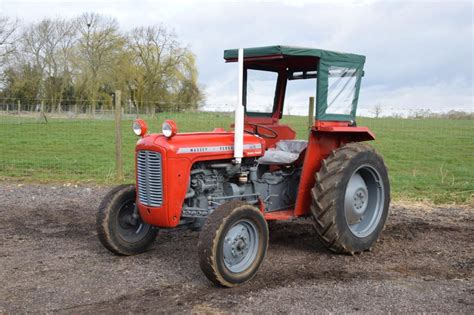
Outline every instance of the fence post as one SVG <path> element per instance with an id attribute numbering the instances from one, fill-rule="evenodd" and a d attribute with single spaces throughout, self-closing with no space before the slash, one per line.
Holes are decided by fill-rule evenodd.
<path id="1" fill-rule="evenodd" d="M 17 102 L 18 105 L 17 110 L 19 116 L 21 113 L 21 102 L 19 99 Z"/>
<path id="2" fill-rule="evenodd" d="M 47 117 L 46 117 L 44 109 L 44 100 L 41 100 L 40 112 L 41 118 L 46 122 L 44 123 L 48 123 Z"/>
<path id="3" fill-rule="evenodd" d="M 121 105 L 121 91 L 116 89 L 114 98 L 115 106 L 114 110 L 115 114 L 115 150 L 116 170 L 116 174 L 117 180 L 121 181 L 124 179 L 123 166 L 122 154 L 121 119 L 122 114 Z"/>
<path id="4" fill-rule="evenodd" d="M 310 98 L 309 96 L 309 100 L 308 117 L 308 131 L 310 132 L 312 125 L 313 127 L 314 121 L 314 105 L 315 99 L 312 95 Z"/>

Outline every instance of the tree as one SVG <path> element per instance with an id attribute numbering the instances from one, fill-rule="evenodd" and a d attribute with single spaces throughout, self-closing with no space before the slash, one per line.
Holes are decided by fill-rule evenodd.
<path id="1" fill-rule="evenodd" d="M 3 96 L 7 98 L 16 99 L 20 100 L 22 104 L 26 104 L 32 100 L 36 99 L 39 92 L 38 89 L 39 87 L 37 83 L 41 77 L 41 73 L 38 68 L 29 64 L 25 64 L 17 69 L 12 67 L 7 68 L 4 72 L 4 77 L 5 87 L 2 92 Z"/>
<path id="2" fill-rule="evenodd" d="M 154 108 L 154 105 L 158 104 L 160 110 L 170 110 L 172 105 L 169 103 L 183 102 L 183 109 L 187 107 L 193 102 L 196 104 L 202 100 L 202 94 L 197 84 L 197 71 L 194 56 L 188 49 L 181 47 L 174 33 L 170 32 L 162 25 L 156 26 L 134 28 L 130 33 L 128 37 L 128 48 L 131 53 L 134 71 L 133 81 L 132 82 L 134 94 L 137 103 L 141 105 L 145 104 L 150 105 Z"/>
<path id="3" fill-rule="evenodd" d="M 74 75 L 73 70 L 73 59 L 75 46 L 77 42 L 77 31 L 76 24 L 72 21 L 60 19 L 55 21 L 55 28 L 57 29 L 58 41 L 57 49 L 54 55 L 56 59 L 55 66 L 56 64 L 56 74 L 60 74 L 59 84 L 57 85 L 55 90 L 57 94 L 56 98 L 58 101 L 58 109 L 59 109 L 64 98 L 70 98 L 70 93 L 73 89 L 73 79 Z"/>
<path id="4" fill-rule="evenodd" d="M 142 27 L 133 29 L 128 36 L 128 48 L 131 53 L 134 71 L 133 80 L 135 100 L 138 106 L 147 107 L 147 111 L 152 105 L 151 101 L 158 101 L 162 103 L 169 101 L 167 90 L 168 81 L 166 77 L 170 77 L 169 73 L 180 57 L 175 52 L 178 47 L 174 34 L 168 32 L 162 25 L 158 26 Z"/>
<path id="5" fill-rule="evenodd" d="M 21 37 L 20 60 L 30 63 L 43 74 L 38 79 L 38 98 L 44 98 L 49 100 L 53 110 L 60 110 L 65 90 L 69 88 L 72 84 L 71 65 L 71 57 L 76 38 L 76 31 L 74 23 L 66 20 L 45 18 L 41 22 L 30 24 L 24 31 Z"/>
<path id="6" fill-rule="evenodd" d="M 18 21 L 13 21 L 7 17 L 4 16 L 0 16 L 0 65 L 2 65 L 5 60 L 10 54 L 14 52 L 15 48 L 14 42 L 15 38 L 15 34 L 17 27 Z"/>
<path id="7" fill-rule="evenodd" d="M 113 92 L 117 89 L 123 90 L 123 100 L 130 99 L 148 110 L 165 110 L 176 109 L 170 104 L 179 103 L 179 109 L 196 108 L 204 99 L 198 83 L 198 74 L 194 56 L 190 50 L 179 43 L 174 33 L 169 31 L 162 25 L 136 28 L 125 35 L 120 31 L 115 19 L 93 13 L 85 13 L 73 20 L 58 18 L 54 19 L 46 18 L 38 22 L 30 23 L 21 27 L 7 18 L 0 18 L 0 70 L 5 79 L 0 86 L 0 96 L 10 98 L 19 98 L 24 105 L 28 101 L 35 103 L 45 98 L 52 111 L 60 111 L 67 100 L 74 99 L 76 104 L 88 104 L 87 110 L 93 114 L 99 105 L 103 108 L 110 106 Z M 8 55 L 13 58 L 3 58 Z"/>
<path id="8" fill-rule="evenodd" d="M 101 95 L 101 89 L 108 79 L 106 75 L 110 68 L 114 68 L 114 61 L 124 46 L 124 40 L 118 31 L 118 25 L 115 19 L 109 18 L 93 13 L 85 13 L 76 20 L 78 31 L 80 35 L 78 42 L 78 69 L 85 69 L 80 72 L 80 80 L 87 97 L 91 103 L 90 111 L 94 115 L 98 100 Z"/>
<path id="9" fill-rule="evenodd" d="M 17 29 L 18 24 L 17 20 L 13 21 L 7 17 L 3 16 L 0 16 L 0 70 L 1 72 L 7 62 L 9 57 L 14 53 L 15 49 L 15 36 Z M 0 87 L 2 82 L 3 76 L 3 71 L 0 75 Z"/>
<path id="10" fill-rule="evenodd" d="M 374 106 L 374 108 L 373 112 L 375 116 L 375 118 L 379 118 L 380 114 L 381 116 L 382 108 L 380 104 L 378 104 Z"/>
<path id="11" fill-rule="evenodd" d="M 204 101 L 204 96 L 199 87 L 197 82 L 198 78 L 198 73 L 197 69 L 195 65 L 195 57 L 191 52 L 187 51 L 184 55 L 182 61 L 179 68 L 177 72 L 177 76 L 176 81 L 177 85 L 175 94 L 176 96 L 176 103 L 183 109 L 197 109 L 200 104 Z"/>

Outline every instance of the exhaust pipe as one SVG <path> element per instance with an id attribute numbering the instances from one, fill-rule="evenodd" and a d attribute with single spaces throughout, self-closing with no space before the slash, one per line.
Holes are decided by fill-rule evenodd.
<path id="1" fill-rule="evenodd" d="M 236 165 L 241 163 L 243 156 L 243 147 L 244 125 L 244 118 L 243 95 L 243 70 L 244 56 L 244 52 L 241 47 L 238 51 L 238 67 L 239 71 L 238 80 L 238 100 L 235 109 L 234 134 L 234 157 Z"/>

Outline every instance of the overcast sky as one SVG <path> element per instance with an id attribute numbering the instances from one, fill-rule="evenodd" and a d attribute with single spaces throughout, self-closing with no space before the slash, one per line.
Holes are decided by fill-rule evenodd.
<path id="1" fill-rule="evenodd" d="M 115 17 L 124 31 L 138 26 L 162 23 L 169 28 L 174 30 L 181 42 L 186 45 L 196 54 L 201 83 L 205 88 L 208 104 L 230 104 L 235 101 L 237 72 L 235 64 L 224 64 L 223 59 L 223 50 L 229 48 L 271 45 L 295 45 L 350 52 L 366 55 L 367 59 L 359 104 L 362 113 L 372 110 L 378 103 L 391 112 L 399 112 L 414 109 L 429 109 L 436 111 L 447 109 L 474 110 L 473 85 L 474 59 L 473 52 L 473 21 L 474 9 L 472 1 L 306 1 L 302 0 L 284 1 L 156 1 L 84 0 L 80 1 L 38 0 L 0 0 L 0 14 L 19 18 L 24 21 L 36 21 L 46 17 L 74 17 L 83 12 L 95 12 Z"/>

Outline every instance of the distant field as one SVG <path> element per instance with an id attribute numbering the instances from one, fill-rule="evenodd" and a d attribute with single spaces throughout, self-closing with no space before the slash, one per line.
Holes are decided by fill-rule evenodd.
<path id="1" fill-rule="evenodd" d="M 429 200 L 439 203 L 454 202 L 460 203 L 472 202 L 474 194 L 474 120 L 425 120 L 382 118 L 376 119 L 360 118 L 357 125 L 366 125 L 375 132 L 377 139 L 373 144 L 383 155 L 389 168 L 394 199 Z M 81 183 L 114 184 L 114 122 L 109 119 L 50 119 L 47 124 L 41 123 L 35 118 L 18 118 L 14 116 L 0 116 L 0 178 L 7 180 L 42 182 Z M 228 128 L 232 121 L 232 117 L 225 114 L 206 113 L 180 114 L 162 114 L 158 114 L 158 119 L 146 119 L 152 132 L 156 132 L 165 118 L 175 118 L 180 131 L 211 130 L 216 127 Z M 131 131 L 131 119 L 122 122 L 126 181 L 133 181 L 133 150 L 136 138 Z M 306 117 L 288 116 L 283 122 L 291 125 L 297 132 L 299 138 L 306 138 Z"/>

